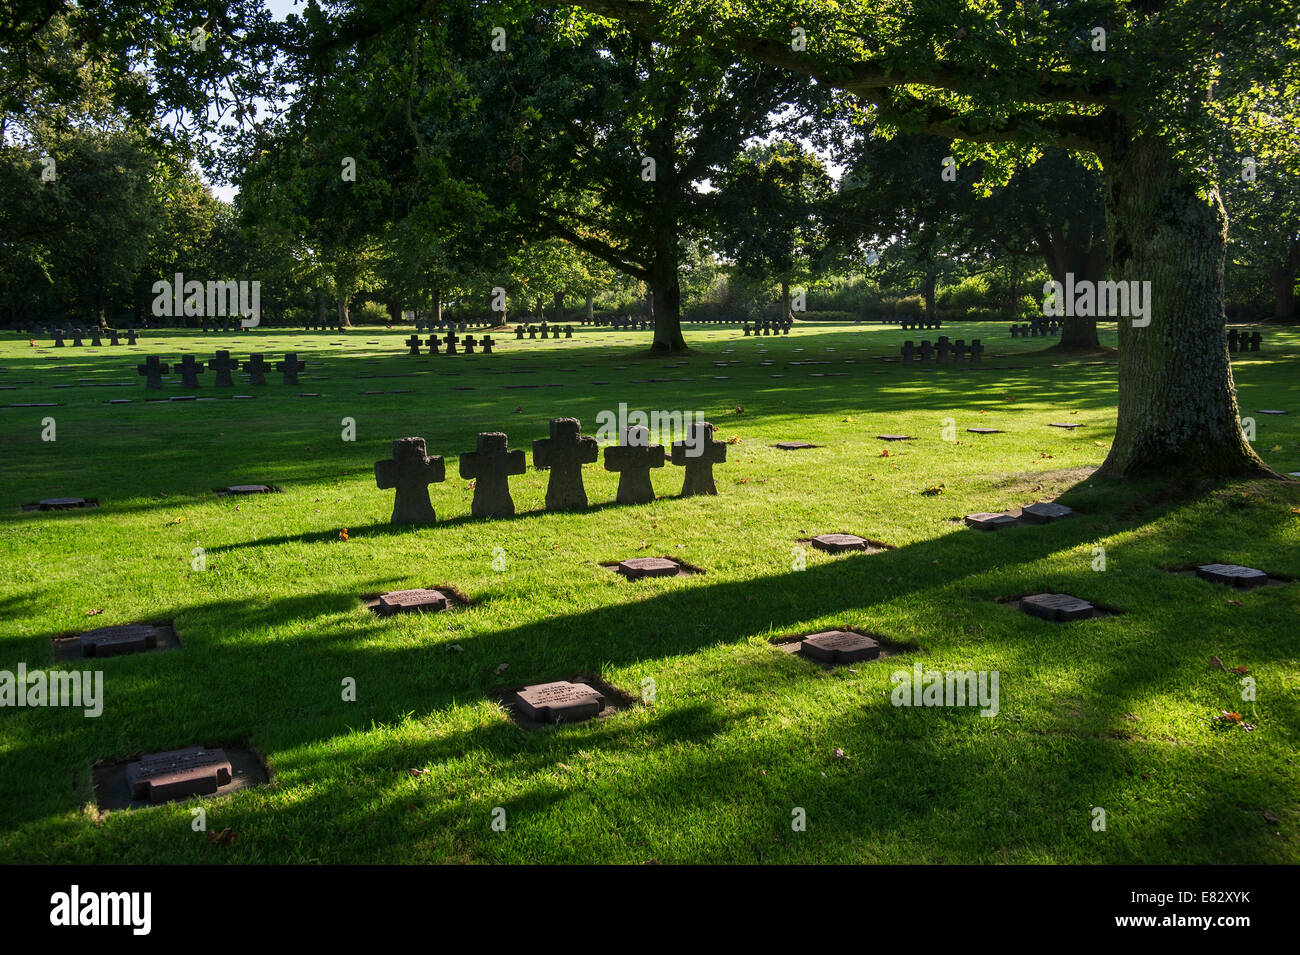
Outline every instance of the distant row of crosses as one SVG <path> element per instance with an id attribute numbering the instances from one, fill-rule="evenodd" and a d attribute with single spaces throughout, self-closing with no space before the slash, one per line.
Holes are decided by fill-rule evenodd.
<path id="1" fill-rule="evenodd" d="M 604 448 L 604 469 L 620 474 L 615 502 L 623 504 L 647 503 L 656 499 L 649 473 L 667 462 L 684 468 L 685 476 L 681 497 L 717 493 L 712 466 L 726 461 L 726 443 L 713 440 L 714 426 L 706 421 L 691 425 L 683 441 L 673 443 L 669 454 L 662 445 L 651 444 L 648 428 L 630 427 L 621 431 L 619 445 Z M 550 471 L 545 502 L 548 511 L 581 511 L 588 507 L 581 466 L 597 462 L 599 453 L 596 437 L 581 435 L 579 419 L 565 417 L 550 420 L 550 437 L 533 441 L 533 467 Z M 374 464 L 377 487 L 396 490 L 392 524 L 433 523 L 437 517 L 429 499 L 428 484 L 445 481 L 445 465 L 442 456 L 429 456 L 422 436 L 394 440 L 392 458 Z M 507 434 L 497 432 L 479 433 L 475 451 L 464 453 L 459 460 L 460 478 L 475 481 L 471 512 L 474 517 L 510 517 L 516 512 L 509 488 L 509 476 L 525 474 L 527 466 L 525 451 L 508 448 Z"/>
<path id="2" fill-rule="evenodd" d="M 451 330 L 441 339 L 436 335 L 430 335 L 424 343 L 418 334 L 414 334 L 405 341 L 411 355 L 421 355 L 421 344 L 427 344 L 428 354 L 438 355 L 440 346 L 445 346 L 445 355 L 457 355 L 457 343 L 461 344 L 464 354 L 470 355 L 474 353 L 476 347 L 481 347 L 483 354 L 492 354 L 493 346 L 497 343 L 487 334 L 477 340 L 472 336 L 467 336 L 462 339 Z"/>
<path id="3" fill-rule="evenodd" d="M 272 367 L 267 364 L 261 354 L 254 354 L 242 363 L 232 359 L 228 351 L 221 350 L 216 353 L 216 357 L 205 364 L 191 355 L 184 356 L 182 360 L 174 365 L 175 372 L 180 374 L 183 388 L 198 388 L 198 376 L 210 369 L 215 371 L 215 387 L 234 387 L 233 373 L 236 369 L 248 372 L 251 386 L 264 386 L 266 382 L 265 373 Z M 146 378 L 146 389 L 162 390 L 162 376 L 169 373 L 169 365 L 161 362 L 158 356 L 149 356 L 143 364 L 138 366 L 138 374 Z M 284 359 L 274 365 L 274 369 L 281 372 L 283 384 L 298 385 L 298 373 L 306 367 L 306 363 L 298 359 L 296 353 L 286 353 Z"/>

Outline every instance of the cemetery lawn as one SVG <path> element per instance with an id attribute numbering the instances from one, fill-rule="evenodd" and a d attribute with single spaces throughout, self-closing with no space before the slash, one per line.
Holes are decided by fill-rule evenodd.
<path id="1" fill-rule="evenodd" d="M 787 337 L 744 338 L 736 328 L 688 326 L 689 357 L 647 358 L 648 333 L 579 330 L 570 342 L 503 341 L 493 357 L 405 357 L 407 330 L 209 335 L 146 332 L 140 348 L 36 349 L 8 335 L 0 350 L 0 404 L 58 402 L 57 408 L 0 408 L 0 668 L 102 669 L 104 714 L 44 707 L 0 710 L 0 862 L 119 863 L 693 863 L 1300 863 L 1300 582 L 1242 592 L 1166 569 L 1223 561 L 1300 579 L 1300 485 L 1276 482 L 1221 485 L 1194 498 L 1169 494 L 1170 481 L 1123 485 L 1090 477 L 1114 434 L 1114 356 L 1061 357 L 1046 339 L 1009 340 L 1005 326 L 946 326 L 948 336 L 985 341 L 984 368 L 911 369 L 882 359 L 932 333 L 801 324 Z M 579 416 L 586 434 L 621 401 L 634 409 L 701 410 L 730 444 L 715 498 L 679 499 L 681 468 L 654 472 L 655 504 L 614 506 L 616 475 L 586 466 L 588 513 L 544 514 L 545 471 L 511 479 L 518 517 L 476 521 L 455 461 L 480 431 L 501 430 L 528 453 L 552 416 Z M 268 762 L 272 783 L 229 796 L 99 814 L 90 778 L 93 763 L 196 744 L 254 747 Z M 1266 326 L 1264 351 L 1233 361 L 1243 415 L 1256 421 L 1256 450 L 1278 472 L 1300 471 L 1300 333 Z M 235 387 L 255 399 L 148 403 L 136 366 L 147 354 L 212 356 L 218 347 L 277 361 L 290 349 L 308 362 L 300 386 Z M 637 701 L 601 720 L 525 732 L 488 695 L 491 691 L 580 674 L 599 676 Z M 430 487 L 437 525 L 390 528 L 393 492 L 377 490 L 372 467 L 405 435 L 421 435 L 447 462 L 447 482 Z M 1000 710 L 891 706 L 891 673 L 913 669 L 997 671 Z M 112 624 L 174 620 L 182 649 L 55 665 L 50 637 Z M 773 640 L 847 626 L 882 635 L 894 655 L 829 670 L 774 647 Z M 443 583 L 473 601 L 454 612 L 380 619 L 363 607 L 360 595 Z M 1043 591 L 1070 593 L 1121 613 L 1059 626 L 995 599 Z M 976 532 L 961 516 L 1058 498 L 1080 513 L 1059 523 Z M 626 582 L 601 563 L 666 554 L 705 570 L 704 575 Z M 797 553 L 802 538 L 851 532 L 892 546 L 878 555 Z M 59 495 L 100 499 L 96 509 L 20 514 L 19 505 Z M 240 483 L 273 483 L 280 494 L 218 498 L 212 489 Z M 820 445 L 788 453 L 769 446 L 785 439 Z M 196 806 L 205 807 L 208 835 L 191 828 Z M 356 441 L 341 440 L 343 417 L 355 418 Z M 1243 702 L 1243 675 L 1255 680 L 1257 701 Z M 1214 721 L 1230 710 L 1254 729 Z M 356 702 L 342 700 L 344 679 L 355 679 Z M 494 808 L 505 809 L 506 831 L 492 829 Z M 214 396 L 210 371 L 195 394 Z"/>

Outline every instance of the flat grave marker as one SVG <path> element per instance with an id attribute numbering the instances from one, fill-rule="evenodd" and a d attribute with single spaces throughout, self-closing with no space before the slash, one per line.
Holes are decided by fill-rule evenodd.
<path id="1" fill-rule="evenodd" d="M 967 526 L 984 531 L 993 531 L 1005 526 L 1013 525 L 1019 523 L 1017 518 L 1005 513 L 979 512 L 972 514 L 966 515 L 964 519 Z"/>
<path id="2" fill-rule="evenodd" d="M 530 685 L 515 691 L 515 700 L 521 714 L 530 721 L 557 723 L 584 720 L 599 715 L 606 707 L 606 697 L 599 691 L 584 682 L 557 681 L 548 683 Z"/>
<path id="3" fill-rule="evenodd" d="M 1197 566 L 1195 573 L 1198 578 L 1214 582 L 1225 583 L 1240 588 L 1252 588 L 1269 582 L 1269 575 L 1264 571 L 1239 565 L 1214 563 Z"/>
<path id="4" fill-rule="evenodd" d="M 1024 612 L 1042 619 L 1057 622 L 1066 622 L 1087 619 L 1096 615 L 1096 608 L 1090 602 L 1066 594 L 1048 593 L 1041 593 L 1020 598 L 1019 608 Z"/>
<path id="5" fill-rule="evenodd" d="M 811 635 L 801 640 L 799 652 L 804 656 L 822 663 L 841 664 L 877 659 L 881 653 L 881 644 L 870 636 L 850 631 L 832 630 Z"/>
<path id="6" fill-rule="evenodd" d="M 1037 524 L 1045 524 L 1074 515 L 1073 509 L 1053 502 L 1035 502 L 1020 509 L 1020 518 L 1028 523 Z"/>

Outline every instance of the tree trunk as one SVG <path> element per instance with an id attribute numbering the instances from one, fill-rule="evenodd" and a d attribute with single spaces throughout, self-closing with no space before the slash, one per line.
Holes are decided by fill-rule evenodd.
<path id="1" fill-rule="evenodd" d="M 324 294 L 320 289 L 316 289 L 316 310 L 317 322 L 322 325 L 325 322 L 327 310 Z"/>
<path id="2" fill-rule="evenodd" d="M 1143 135 L 1117 145 L 1105 159 L 1108 176 L 1107 215 L 1112 241 L 1112 275 L 1118 281 L 1149 283 L 1149 325 L 1134 328 L 1135 317 L 1119 316 L 1118 411 L 1115 439 L 1100 473 L 1117 478 L 1155 475 L 1175 478 L 1273 475 L 1247 443 L 1242 433 L 1233 377 L 1226 345 L 1223 276 L 1227 222 L 1217 190 L 1205 201 L 1180 174 L 1169 148 L 1158 140 Z"/>
<path id="3" fill-rule="evenodd" d="M 935 271 L 928 269 L 925 276 L 923 293 L 924 295 L 925 313 L 927 317 L 932 320 L 936 318 L 936 297 L 937 275 Z"/>
<path id="4" fill-rule="evenodd" d="M 350 327 L 349 311 L 348 302 L 349 296 L 346 294 L 340 294 L 338 301 L 338 318 L 340 327 Z"/>
<path id="5" fill-rule="evenodd" d="M 788 281 L 781 281 L 781 311 L 782 319 L 787 322 L 792 321 L 790 286 Z"/>
<path id="6" fill-rule="evenodd" d="M 594 324 L 594 294 L 588 293 L 586 297 L 586 316 L 588 324 Z"/>
<path id="7" fill-rule="evenodd" d="M 441 289 L 435 286 L 431 288 L 430 292 L 431 298 L 431 320 L 436 327 L 441 324 L 443 316 L 443 307 Z"/>
<path id="8" fill-rule="evenodd" d="M 553 323 L 563 323 L 563 304 L 565 297 L 565 292 L 555 292 L 553 295 Z"/>
<path id="9" fill-rule="evenodd" d="M 1296 315 L 1295 291 L 1296 273 L 1294 269 L 1288 269 L 1284 267 L 1278 267 L 1270 270 L 1270 278 L 1274 292 L 1274 312 L 1272 321 L 1286 323 L 1293 321 Z"/>
<path id="10" fill-rule="evenodd" d="M 655 323 L 652 348 L 656 352 L 678 352 L 687 349 L 681 332 L 680 315 L 680 288 L 676 256 L 657 255 L 651 269 L 650 283 L 653 299 L 653 319 Z M 672 250 L 675 254 L 675 242 Z"/>
<path id="11" fill-rule="evenodd" d="M 1067 273 L 1073 273 L 1076 281 L 1087 280 L 1094 283 L 1102 280 L 1105 275 L 1108 250 L 1106 243 L 1097 241 L 1089 232 L 1086 238 L 1057 229 L 1039 232 L 1037 242 L 1053 280 L 1065 288 Z M 1067 315 L 1062 316 L 1062 335 L 1057 347 L 1066 350 L 1093 350 L 1099 347 L 1096 316 Z"/>

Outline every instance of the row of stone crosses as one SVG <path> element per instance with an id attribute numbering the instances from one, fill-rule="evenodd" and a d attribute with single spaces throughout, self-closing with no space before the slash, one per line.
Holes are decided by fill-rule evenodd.
<path id="1" fill-rule="evenodd" d="M 64 329 L 55 329 L 52 333 L 42 326 L 39 337 L 53 337 L 52 347 L 61 348 L 66 346 L 65 338 L 72 338 L 72 347 L 84 347 L 83 339 L 90 337 L 90 347 L 103 347 L 103 331 L 97 326 L 89 330 L 79 327 Z M 116 327 L 107 330 L 110 346 L 118 346 L 123 344 Z M 137 334 L 132 326 L 126 333 L 126 344 L 134 346 L 137 342 Z M 38 336 L 33 331 L 32 338 Z"/>
<path id="2" fill-rule="evenodd" d="M 940 329 L 942 326 L 942 321 L 936 318 L 930 318 L 902 318 L 897 320 L 902 330 L 917 330 Z"/>
<path id="3" fill-rule="evenodd" d="M 1230 353 L 1259 352 L 1262 342 L 1262 334 L 1258 330 L 1248 334 L 1244 331 L 1239 332 L 1235 329 L 1230 329 L 1227 334 L 1227 345 Z"/>
<path id="4" fill-rule="evenodd" d="M 1035 317 L 1031 323 L 1015 324 L 1010 325 L 1011 338 L 1047 337 L 1059 336 L 1063 326 L 1062 322 L 1058 319 L 1051 319 L 1044 317 Z"/>
<path id="5" fill-rule="evenodd" d="M 781 319 L 776 320 L 764 320 L 751 323 L 746 321 L 742 327 L 744 336 L 759 335 L 783 334 L 788 335 L 792 326 L 792 321 Z"/>
<path id="6" fill-rule="evenodd" d="M 430 335 L 427 340 L 422 340 L 419 334 L 413 334 L 404 343 L 408 348 L 408 354 L 415 356 L 422 354 L 421 345 L 427 345 L 429 355 L 458 355 L 458 343 L 464 355 L 474 355 L 476 348 L 481 348 L 482 354 L 493 355 L 493 348 L 497 343 L 487 333 L 477 339 L 473 336 L 458 337 L 454 331 L 450 331 L 441 339 L 436 335 Z"/>
<path id="7" fill-rule="evenodd" d="M 970 364 L 980 364 L 984 348 L 979 339 L 973 340 L 968 347 L 963 340 L 949 341 L 947 336 L 940 336 L 934 346 L 929 340 L 923 340 L 919 348 L 910 340 L 905 341 L 900 349 L 903 362 L 908 363 L 915 362 L 945 364 L 949 363 L 960 364 L 969 357 Z"/>
<path id="8" fill-rule="evenodd" d="M 219 387 L 234 387 L 233 372 L 238 369 L 248 372 L 251 386 L 266 386 L 266 373 L 271 368 L 260 354 L 252 354 L 248 360 L 241 363 L 231 358 L 229 351 L 218 350 L 214 359 L 205 363 L 191 355 L 185 355 L 180 362 L 174 364 L 174 372 L 180 374 L 182 387 L 192 389 L 199 387 L 198 376 L 210 369 L 215 373 L 214 386 Z M 146 358 L 145 363 L 138 366 L 138 374 L 146 379 L 145 390 L 159 390 L 163 388 L 162 375 L 169 373 L 169 365 L 161 362 L 158 356 L 151 355 Z M 284 385 L 299 385 L 298 375 L 306 366 L 305 362 L 298 359 L 296 353 L 286 353 L 284 359 L 274 365 L 274 369 L 281 372 Z"/>
<path id="9" fill-rule="evenodd" d="M 649 503 L 655 499 L 650 472 L 668 462 L 685 469 L 681 497 L 718 494 L 712 466 L 726 462 L 726 443 L 713 440 L 714 426 L 706 421 L 690 425 L 682 441 L 672 443 L 670 452 L 661 445 L 651 444 L 648 428 L 634 426 L 622 430 L 618 445 L 604 448 L 604 469 L 620 475 L 615 501 L 621 504 Z M 549 427 L 550 437 L 533 441 L 533 467 L 550 471 L 544 505 L 547 511 L 581 511 L 588 507 L 581 466 L 597 462 L 599 453 L 596 437 L 581 435 L 579 418 L 552 418 Z M 431 523 L 437 519 L 428 494 L 428 484 L 445 481 L 444 457 L 428 455 L 424 437 L 408 437 L 394 440 L 391 459 L 376 462 L 374 469 L 378 489 L 396 491 L 391 524 Z M 509 448 L 505 432 L 478 433 L 475 450 L 459 457 L 459 476 L 475 483 L 471 511 L 474 517 L 510 517 L 516 512 L 509 488 L 509 477 L 526 473 L 527 465 L 525 451 Z"/>
<path id="10" fill-rule="evenodd" d="M 527 325 L 518 325 L 514 328 L 516 340 L 522 340 L 526 332 L 529 339 L 537 338 L 539 331 L 541 339 L 546 339 L 550 333 L 549 337 L 556 339 L 560 338 L 562 330 L 565 338 L 573 338 L 573 325 L 561 326 L 557 324 L 549 326 L 544 320 L 539 326 Z"/>

